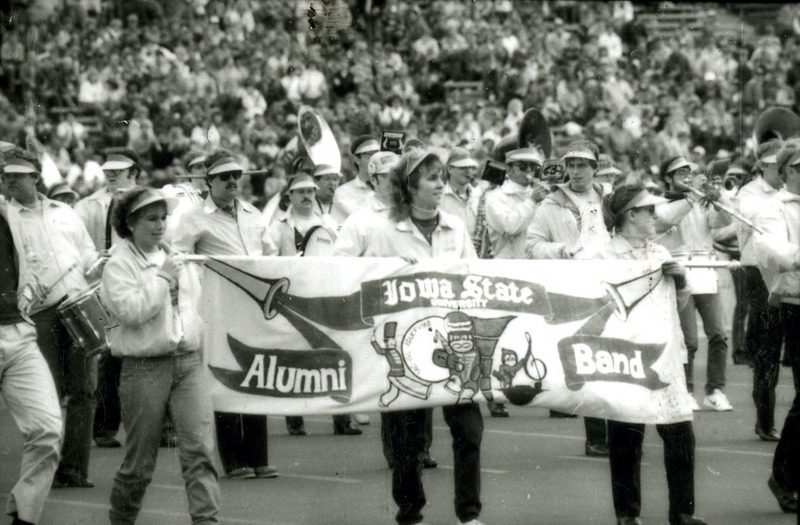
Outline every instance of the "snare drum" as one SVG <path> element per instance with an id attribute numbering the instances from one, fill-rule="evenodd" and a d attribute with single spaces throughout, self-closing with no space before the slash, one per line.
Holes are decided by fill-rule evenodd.
<path id="1" fill-rule="evenodd" d="M 84 350 L 87 359 L 108 350 L 107 331 L 112 327 L 109 313 L 100 301 L 99 294 L 100 283 L 97 282 L 77 295 L 58 306 L 57 313 L 67 330 L 75 345 Z"/>
<path id="2" fill-rule="evenodd" d="M 692 294 L 716 294 L 718 291 L 717 271 L 713 268 L 686 268 L 687 285 Z M 684 251 L 673 253 L 674 258 L 679 262 L 713 262 L 718 260 L 717 254 L 712 251 Z"/>

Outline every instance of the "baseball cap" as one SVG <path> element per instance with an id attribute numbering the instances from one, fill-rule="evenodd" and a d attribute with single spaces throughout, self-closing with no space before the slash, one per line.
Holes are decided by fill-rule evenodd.
<path id="1" fill-rule="evenodd" d="M 379 151 L 371 156 L 368 163 L 368 173 L 371 175 L 389 173 L 393 167 L 397 165 L 401 157 L 391 151 Z"/>

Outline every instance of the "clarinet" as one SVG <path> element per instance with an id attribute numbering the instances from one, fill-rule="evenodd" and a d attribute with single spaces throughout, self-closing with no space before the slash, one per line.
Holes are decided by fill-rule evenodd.
<path id="1" fill-rule="evenodd" d="M 478 209 L 476 219 L 476 223 L 472 238 L 473 244 L 477 253 L 479 258 L 484 259 L 489 259 L 493 258 L 488 232 L 488 227 L 486 217 L 486 195 L 490 189 L 486 189 L 481 195 L 478 205 Z"/>

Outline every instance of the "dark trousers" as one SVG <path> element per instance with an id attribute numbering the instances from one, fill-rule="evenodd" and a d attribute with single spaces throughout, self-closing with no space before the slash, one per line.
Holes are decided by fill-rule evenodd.
<path id="1" fill-rule="evenodd" d="M 780 318 L 780 308 L 769 306 L 768 301 L 769 292 L 757 267 L 745 267 L 750 309 L 746 337 L 748 351 L 753 363 L 753 386 L 752 395 L 756 408 L 756 426 L 767 433 L 774 428 L 775 392 L 779 376 L 781 347 L 783 339 L 783 330 Z"/>
<path id="2" fill-rule="evenodd" d="M 746 339 L 747 319 L 749 311 L 749 298 L 747 282 L 747 267 L 735 268 L 730 270 L 733 283 L 736 303 L 733 311 L 732 328 L 732 355 L 745 360 L 749 359 L 751 356 L 748 351 Z"/>
<path id="3" fill-rule="evenodd" d="M 593 445 L 606 445 L 607 441 L 607 431 L 606 420 L 598 418 L 588 417 L 584 417 L 584 422 L 586 434 L 586 441 Z"/>
<path id="4" fill-rule="evenodd" d="M 787 489 L 795 491 L 800 490 L 800 438 L 800 306 L 796 305 L 782 304 L 781 309 L 781 314 L 787 353 L 790 359 L 793 374 L 795 393 L 795 398 L 787 416 L 781 434 L 781 438 L 776 448 L 773 461 L 773 475 L 778 484 Z"/>
<path id="5" fill-rule="evenodd" d="M 390 468 L 392 468 L 394 457 L 393 459 L 392 444 L 390 438 L 389 427 L 389 423 L 387 419 L 387 413 L 383 412 L 380 414 L 381 420 L 381 437 L 383 454 Z M 433 435 L 433 408 L 424 409 L 425 413 L 424 434 L 424 453 L 430 456 L 430 448 L 432 444 Z"/>
<path id="6" fill-rule="evenodd" d="M 121 419 L 120 412 L 119 387 L 121 364 L 120 359 L 105 352 L 98 360 L 98 384 L 95 398 L 96 402 L 93 430 L 94 438 L 114 438 L 119 430 Z"/>
<path id="7" fill-rule="evenodd" d="M 37 342 L 53 376 L 60 399 L 67 398 L 67 404 L 62 455 L 56 477 L 87 477 L 88 473 L 92 434 L 94 407 L 94 395 L 96 387 L 96 358 L 86 359 L 84 351 L 73 345 L 71 338 L 58 317 L 54 306 L 32 316 L 37 332 Z"/>
<path id="8" fill-rule="evenodd" d="M 220 456 L 225 472 L 229 473 L 235 469 L 245 467 L 260 467 L 268 465 L 267 436 L 267 416 L 215 412 L 218 445 Z"/>
<path id="9" fill-rule="evenodd" d="M 422 509 L 426 502 L 421 476 L 422 472 L 421 458 L 425 448 L 425 410 L 417 410 L 391 412 L 386 414 L 387 433 L 391 445 L 394 462 L 392 477 L 392 495 L 399 508 L 396 517 L 397 523 L 403 525 L 422 522 Z M 459 520 L 464 522 L 477 518 L 482 508 L 480 500 L 480 447 L 483 430 L 483 422 L 479 407 L 475 404 L 443 406 L 444 419 L 450 428 L 453 441 L 455 500 L 455 513 Z"/>
<path id="10" fill-rule="evenodd" d="M 640 476 L 644 425 L 608 420 L 608 427 L 612 492 L 616 517 L 639 517 L 641 508 L 641 487 Z M 669 496 L 669 522 L 676 520 L 679 514 L 694 514 L 694 460 L 695 440 L 691 422 L 673 423 L 655 426 L 664 443 L 664 456 Z"/>
<path id="11" fill-rule="evenodd" d="M 334 433 L 338 434 L 344 432 L 344 429 L 352 424 L 350 414 L 346 414 L 344 415 L 336 415 L 332 416 L 334 429 Z M 304 427 L 304 420 L 302 416 L 285 416 L 287 430 L 296 430 Z"/>

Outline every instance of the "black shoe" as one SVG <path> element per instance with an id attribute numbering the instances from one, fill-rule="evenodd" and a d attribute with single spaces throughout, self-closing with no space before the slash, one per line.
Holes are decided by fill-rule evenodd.
<path id="1" fill-rule="evenodd" d="M 491 417 L 500 418 L 505 418 L 509 417 L 509 413 L 504 404 L 491 403 L 490 408 L 490 413 Z"/>
<path id="2" fill-rule="evenodd" d="M 741 352 L 734 352 L 732 356 L 733 363 L 736 365 L 742 365 L 753 366 L 753 361 L 751 357 L 745 353 Z"/>
<path id="3" fill-rule="evenodd" d="M 617 525 L 642 525 L 642 522 L 639 517 L 617 517 Z"/>
<path id="4" fill-rule="evenodd" d="M 11 523 L 11 525 L 35 525 L 34 523 L 23 520 L 19 518 L 17 513 L 15 511 L 11 516 L 13 519 Z"/>
<path id="5" fill-rule="evenodd" d="M 422 456 L 421 462 L 423 469 L 434 469 L 438 467 L 438 462 L 430 456 L 431 455 L 427 453 Z"/>
<path id="6" fill-rule="evenodd" d="M 287 430 L 290 435 L 297 436 L 302 436 L 307 435 L 307 433 L 304 427 L 304 425 L 300 425 L 296 427 L 287 427 Z"/>
<path id="7" fill-rule="evenodd" d="M 577 418 L 577 415 L 575 414 L 566 413 L 552 410 L 550 410 L 549 415 L 550 418 Z"/>
<path id="8" fill-rule="evenodd" d="M 780 436 L 774 428 L 768 431 L 763 430 L 757 426 L 755 428 L 755 432 L 759 437 L 763 441 L 772 442 L 776 442 L 780 441 Z"/>
<path id="9" fill-rule="evenodd" d="M 116 448 L 121 447 L 121 443 L 113 437 L 95 437 L 94 441 L 97 447 L 104 448 Z"/>
<path id="10" fill-rule="evenodd" d="M 77 475 L 57 476 L 54 477 L 51 487 L 54 489 L 69 488 L 91 488 L 95 486 L 88 478 Z"/>
<path id="11" fill-rule="evenodd" d="M 693 515 L 689 514 L 680 514 L 675 518 L 670 518 L 670 525 L 707 525 L 706 521 Z"/>
<path id="12" fill-rule="evenodd" d="M 334 435 L 345 435 L 349 436 L 356 435 L 361 435 L 363 430 L 351 424 L 348 425 L 341 428 L 334 429 Z M 302 431 L 305 433 L 305 430 Z"/>
<path id="13" fill-rule="evenodd" d="M 592 444 L 587 441 L 585 444 L 585 455 L 591 457 L 609 457 L 609 451 L 608 447 L 604 444 Z"/>
<path id="14" fill-rule="evenodd" d="M 796 492 L 786 489 L 779 485 L 772 475 L 767 482 L 768 486 L 775 497 L 781 509 L 784 513 L 798 513 L 798 496 Z"/>

